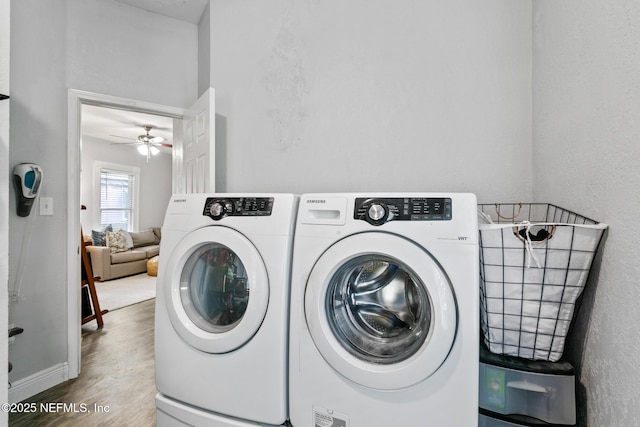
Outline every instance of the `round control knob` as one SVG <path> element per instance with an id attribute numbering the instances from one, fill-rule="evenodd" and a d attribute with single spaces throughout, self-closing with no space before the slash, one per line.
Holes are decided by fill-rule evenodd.
<path id="1" fill-rule="evenodd" d="M 374 204 L 372 205 L 371 205 L 368 211 L 368 215 L 372 220 L 377 221 L 381 219 L 385 216 L 386 211 L 384 207 L 378 204 Z"/>
<path id="2" fill-rule="evenodd" d="M 227 211 L 224 203 L 220 202 L 215 202 L 210 206 L 209 211 L 210 213 L 212 218 L 217 220 L 222 218 L 226 212 Z"/>
<path id="3" fill-rule="evenodd" d="M 383 205 L 378 203 L 374 203 L 367 209 L 367 221 L 373 225 L 381 225 L 386 219 L 388 212 L 387 208 Z"/>

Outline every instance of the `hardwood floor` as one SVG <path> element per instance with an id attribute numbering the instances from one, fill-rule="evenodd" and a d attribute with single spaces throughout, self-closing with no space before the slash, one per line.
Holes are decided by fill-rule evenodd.
<path id="1" fill-rule="evenodd" d="M 36 403 L 37 409 L 34 413 L 10 414 L 9 426 L 155 426 L 154 339 L 154 321 L 155 299 L 108 312 L 104 317 L 104 329 L 97 329 L 96 322 L 87 323 L 82 329 L 82 367 L 80 376 L 30 398 L 24 401 Z"/>

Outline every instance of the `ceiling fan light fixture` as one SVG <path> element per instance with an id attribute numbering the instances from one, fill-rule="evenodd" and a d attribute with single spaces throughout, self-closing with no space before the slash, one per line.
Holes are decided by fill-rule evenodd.
<path id="1" fill-rule="evenodd" d="M 157 137 L 150 134 L 152 126 L 148 125 L 144 127 L 146 134 L 137 136 L 137 139 L 130 142 L 127 144 L 135 144 L 138 152 L 142 155 L 146 157 L 147 162 L 149 162 L 150 158 L 157 155 L 161 153 L 160 145 L 161 146 L 172 148 L 172 144 L 161 143 L 166 140 L 166 138 L 158 136 Z M 121 136 L 113 135 L 119 137 Z"/>
<path id="2" fill-rule="evenodd" d="M 140 135 L 138 137 L 138 141 L 145 144 L 150 143 L 160 143 L 162 142 L 166 139 L 160 136 L 156 137 L 150 135 L 150 131 L 154 128 L 152 126 L 148 125 L 144 126 L 143 126 L 146 132 L 146 134 Z"/>

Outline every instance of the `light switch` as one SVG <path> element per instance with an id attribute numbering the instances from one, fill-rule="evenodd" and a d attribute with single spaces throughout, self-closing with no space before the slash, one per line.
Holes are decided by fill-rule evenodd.
<path id="1" fill-rule="evenodd" d="M 53 215 L 53 198 L 51 197 L 41 197 L 39 203 L 40 201 L 40 215 L 43 216 L 48 216 Z"/>

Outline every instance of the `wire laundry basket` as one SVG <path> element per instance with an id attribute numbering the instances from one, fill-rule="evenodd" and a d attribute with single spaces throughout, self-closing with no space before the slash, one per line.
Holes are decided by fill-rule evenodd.
<path id="1" fill-rule="evenodd" d="M 499 204 L 478 204 L 480 240 L 480 280 L 481 328 L 484 341 L 490 352 L 535 360 L 557 361 L 561 358 L 577 300 L 583 290 L 597 250 L 607 225 L 551 204 L 533 203 L 521 203 Z"/>

